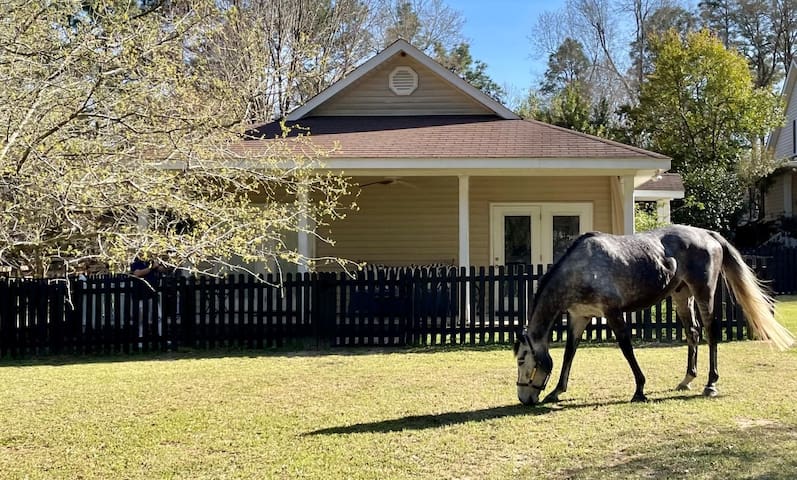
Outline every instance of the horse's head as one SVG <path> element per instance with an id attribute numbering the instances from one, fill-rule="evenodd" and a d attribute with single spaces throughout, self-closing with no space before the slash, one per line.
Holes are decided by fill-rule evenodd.
<path id="1" fill-rule="evenodd" d="M 544 351 L 535 352 L 531 340 L 525 330 L 516 340 L 513 347 L 518 367 L 517 392 L 519 401 L 525 405 L 532 405 L 538 403 L 540 394 L 546 387 L 552 368 L 552 358 Z"/>

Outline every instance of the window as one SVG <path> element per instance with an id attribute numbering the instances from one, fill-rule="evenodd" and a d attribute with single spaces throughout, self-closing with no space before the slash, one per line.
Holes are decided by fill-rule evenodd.
<path id="1" fill-rule="evenodd" d="M 581 233 L 580 224 L 580 216 L 576 215 L 554 215 L 552 218 L 552 260 L 554 263 L 562 257 L 572 243 Z"/>

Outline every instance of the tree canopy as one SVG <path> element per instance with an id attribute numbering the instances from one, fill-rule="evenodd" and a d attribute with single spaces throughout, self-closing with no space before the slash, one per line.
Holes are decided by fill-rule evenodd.
<path id="1" fill-rule="evenodd" d="M 0 4 L 0 189 L 0 262 L 43 275 L 54 258 L 73 266 L 90 261 L 107 263 L 113 270 L 124 270 L 135 255 L 160 255 L 168 265 L 216 272 L 234 258 L 263 262 L 281 259 L 296 262 L 310 261 L 287 246 L 285 234 L 302 230 L 313 236 L 315 228 L 341 215 L 340 197 L 348 191 L 344 179 L 315 173 L 313 169 L 324 153 L 307 144 L 308 155 L 300 156 L 279 148 L 255 155 L 233 149 L 246 130 L 247 94 L 231 89 L 207 56 L 197 54 L 197 47 L 213 36 L 235 10 L 222 10 L 214 0 L 194 0 L 171 3 L 74 0 L 42 3 L 13 0 Z"/>
<path id="2" fill-rule="evenodd" d="M 739 54 L 726 49 L 719 38 L 707 31 L 688 33 L 684 38 L 673 29 L 652 42 L 653 70 L 641 86 L 638 106 L 631 110 L 630 118 L 639 137 L 646 139 L 646 146 L 673 157 L 673 168 L 684 176 L 690 202 L 673 214 L 674 220 L 725 231 L 730 228 L 743 199 L 744 187 L 740 180 L 739 162 L 741 157 L 758 146 L 767 133 L 781 123 L 782 111 L 779 98 L 767 89 L 755 88 L 746 59 Z"/>

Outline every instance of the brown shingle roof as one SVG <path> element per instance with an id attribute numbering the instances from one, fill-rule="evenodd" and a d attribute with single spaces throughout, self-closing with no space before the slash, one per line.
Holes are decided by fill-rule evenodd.
<path id="1" fill-rule="evenodd" d="M 677 191 L 684 192 L 684 187 L 681 175 L 677 173 L 662 173 L 659 179 L 652 179 L 637 187 L 637 190 L 664 191 Z"/>
<path id="2" fill-rule="evenodd" d="M 641 158 L 667 159 L 663 155 L 536 121 L 502 119 L 496 116 L 383 116 L 379 117 L 309 117 L 296 122 L 290 122 L 289 126 L 299 125 L 309 131 L 314 143 L 325 148 L 340 145 L 331 157 L 344 158 L 607 158 L 616 159 Z M 241 142 L 234 150 L 255 152 L 266 148 L 268 142 L 282 133 L 278 122 L 273 122 L 252 129 L 249 133 L 258 138 Z M 302 131 L 294 130 L 290 136 L 297 136 Z"/>

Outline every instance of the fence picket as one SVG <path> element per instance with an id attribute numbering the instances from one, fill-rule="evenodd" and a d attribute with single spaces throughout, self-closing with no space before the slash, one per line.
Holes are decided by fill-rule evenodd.
<path id="1" fill-rule="evenodd" d="M 275 279 L 269 274 L 266 283 L 248 276 L 177 278 L 162 281 L 160 302 L 141 301 L 134 297 L 135 281 L 124 275 L 70 281 L 71 305 L 67 302 L 65 282 L 23 279 L 0 279 L 0 357 L 63 353 L 100 354 L 174 349 L 179 345 L 195 348 L 280 348 L 288 342 L 311 340 L 317 345 L 364 346 L 479 344 L 512 341 L 524 325 L 543 271 L 543 266 L 440 268 L 435 267 L 364 271 L 351 278 L 344 274 L 287 274 L 280 288 L 273 286 Z M 675 314 L 671 297 L 659 304 L 627 316 L 630 330 L 642 341 L 670 342 L 683 340 L 683 327 Z M 715 310 L 717 329 L 723 340 L 744 339 L 747 331 L 739 308 L 723 284 L 716 294 Z M 588 327 L 583 337 L 592 341 L 610 341 L 613 336 L 605 320 L 597 318 Z M 551 332 L 553 341 L 565 340 L 567 324 L 557 320 Z M 777 265 L 754 256 L 749 262 L 760 269 L 767 265 L 767 275 L 775 275 Z"/>

